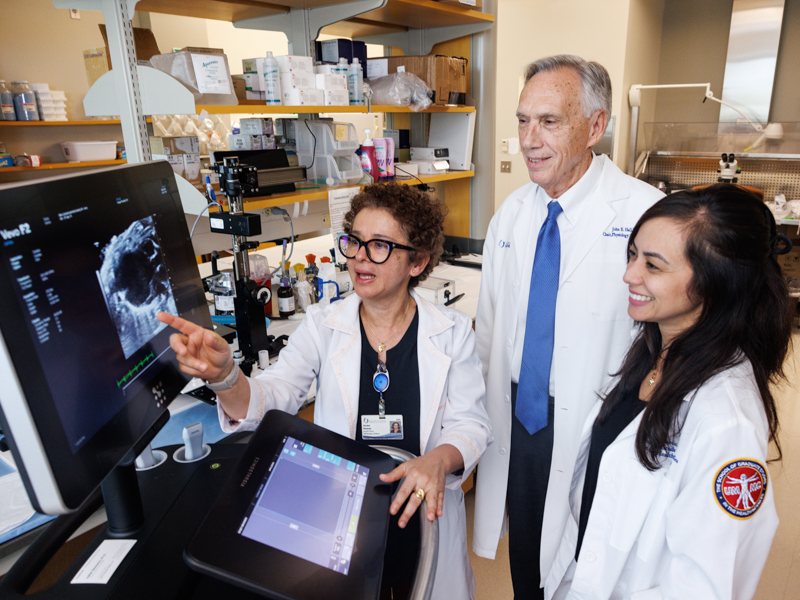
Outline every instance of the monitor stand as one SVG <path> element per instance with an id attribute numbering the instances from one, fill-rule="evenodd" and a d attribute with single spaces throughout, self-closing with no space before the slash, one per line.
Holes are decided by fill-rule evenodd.
<path id="1" fill-rule="evenodd" d="M 170 600 L 174 599 L 217 600 L 221 597 L 248 599 L 261 597 L 192 571 L 183 561 L 183 552 L 227 480 L 244 449 L 248 436 L 231 436 L 213 445 L 210 455 L 194 463 L 177 463 L 171 458 L 178 445 L 165 447 L 168 457 L 165 463 L 151 470 L 135 472 L 132 458 L 121 463 L 102 485 L 102 495 L 99 490 L 75 513 L 61 516 L 52 522 L 12 567 L 0 583 L 0 597 L 6 600 L 102 600 Z M 56 583 L 49 588 L 31 595 L 24 594 L 49 561 L 74 532 L 105 502 L 108 521 Z M 137 542 L 106 584 L 70 584 L 72 579 L 101 543 L 113 539 L 131 539 Z"/>

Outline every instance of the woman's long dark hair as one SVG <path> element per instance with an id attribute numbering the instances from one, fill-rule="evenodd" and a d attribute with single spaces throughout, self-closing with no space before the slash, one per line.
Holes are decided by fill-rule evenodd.
<path id="1" fill-rule="evenodd" d="M 747 359 L 751 362 L 769 426 L 770 440 L 775 442 L 779 459 L 782 453 L 777 439 L 778 419 L 769 384 L 784 378 L 783 365 L 791 340 L 791 310 L 787 287 L 774 255 L 776 247 L 775 222 L 765 205 L 748 191 L 730 184 L 719 184 L 698 190 L 678 192 L 665 197 L 645 212 L 630 234 L 631 244 L 644 222 L 658 218 L 669 219 L 683 226 L 686 237 L 685 254 L 694 272 L 688 294 L 702 303 L 701 313 L 696 323 L 673 340 L 663 361 L 661 378 L 646 406 L 636 438 L 636 452 L 640 463 L 650 471 L 660 468 L 662 451 L 681 433 L 680 410 L 683 400 L 715 375 Z M 641 331 L 624 359 L 616 385 L 607 396 L 598 418 L 602 423 L 617 402 L 629 394 L 638 394 L 641 383 L 654 366 L 663 349 L 659 327 L 655 322 L 639 323 Z"/>

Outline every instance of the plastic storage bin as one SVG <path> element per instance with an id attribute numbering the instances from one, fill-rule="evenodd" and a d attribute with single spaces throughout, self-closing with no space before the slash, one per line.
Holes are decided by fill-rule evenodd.
<path id="1" fill-rule="evenodd" d="M 360 160 L 355 151 L 359 145 L 355 125 L 348 123 L 305 121 L 296 121 L 295 127 L 297 155 L 299 164 L 308 168 L 308 181 L 329 185 L 341 185 L 358 182 L 363 176 Z"/>
<path id="2" fill-rule="evenodd" d="M 306 121 L 302 122 L 298 120 L 295 124 L 297 147 L 297 153 L 305 155 L 348 155 L 354 153 L 359 144 L 355 126 L 349 123 Z"/>
<path id="3" fill-rule="evenodd" d="M 114 160 L 116 157 L 116 141 L 90 141 L 86 142 L 66 142 L 60 143 L 67 162 L 80 162 L 93 161 Z"/>
<path id="4" fill-rule="evenodd" d="M 323 155 L 318 154 L 314 157 L 312 166 L 312 154 L 304 155 L 298 153 L 298 161 L 301 166 L 307 167 L 307 175 L 308 181 L 327 185 L 342 185 L 359 182 L 363 175 L 359 157 L 354 152 L 348 155 L 339 156 Z"/>

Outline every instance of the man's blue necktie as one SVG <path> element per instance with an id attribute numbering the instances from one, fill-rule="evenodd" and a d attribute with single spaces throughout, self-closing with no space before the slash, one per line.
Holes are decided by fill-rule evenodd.
<path id="1" fill-rule="evenodd" d="M 560 235 L 556 218 L 562 211 L 560 204 L 553 200 L 548 206 L 548 214 L 539 232 L 538 236 L 530 287 L 522 360 L 517 392 L 515 415 L 529 433 L 533 434 L 547 426 L 548 420 L 549 386 L 553 350 L 556 302 L 559 281 L 560 261 Z"/>

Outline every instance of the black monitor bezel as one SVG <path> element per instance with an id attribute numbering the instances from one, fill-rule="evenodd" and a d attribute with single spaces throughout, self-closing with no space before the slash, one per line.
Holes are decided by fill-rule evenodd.
<path id="1" fill-rule="evenodd" d="M 0 406 L 0 420 L 32 504 L 37 511 L 52 514 L 75 510 L 94 491 L 117 464 L 132 450 L 136 452 L 147 444 L 168 419 L 168 404 L 178 395 L 190 378 L 180 371 L 173 352 L 168 350 L 165 363 L 156 375 L 163 385 L 164 402 L 159 405 L 140 394 L 126 405 L 76 452 L 72 452 L 63 429 L 40 359 L 25 323 L 25 316 L 11 288 L 11 278 L 5 268 L 0 268 L 0 333 L 5 341 L 5 350 L 15 372 L 14 390 L 6 390 Z M 132 185 L 139 178 L 165 181 L 170 193 L 153 199 L 153 208 L 173 221 L 182 238 L 175 246 L 183 248 L 184 255 L 180 259 L 185 267 L 194 269 L 180 285 L 193 287 L 188 291 L 196 297 L 198 310 L 184 316 L 205 327 L 212 326 L 173 170 L 165 160 L 44 179 L 0 187 L 0 205 L 6 205 L 6 209 L 24 216 L 25 201 L 48 189 L 57 197 L 58 186 L 80 186 L 88 192 L 108 178 L 128 178 Z M 15 436 L 11 415 L 3 414 L 8 409 L 18 419 L 25 410 L 33 421 L 33 440 L 24 435 Z M 27 407 L 17 407 L 6 402 L 22 397 Z M 47 474 L 42 473 L 41 464 L 46 465 Z"/>
<path id="2" fill-rule="evenodd" d="M 388 533 L 391 486 L 380 481 L 379 474 L 391 471 L 395 465 L 391 457 L 366 445 L 279 410 L 267 412 L 225 487 L 184 553 L 185 560 L 190 567 L 200 572 L 266 596 L 283 600 L 316 600 L 320 598 L 378 598 L 383 567 L 383 558 Z M 240 535 L 237 531 L 269 467 L 271 459 L 283 444 L 285 436 L 292 437 L 369 468 L 368 480 L 348 576 Z"/>

